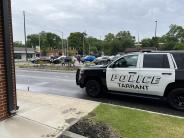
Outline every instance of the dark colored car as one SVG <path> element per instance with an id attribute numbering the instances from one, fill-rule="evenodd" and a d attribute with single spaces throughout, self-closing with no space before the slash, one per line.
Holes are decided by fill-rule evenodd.
<path id="1" fill-rule="evenodd" d="M 66 64 L 69 64 L 72 60 L 72 58 L 70 57 L 64 56 L 62 56 L 56 59 L 54 59 L 52 63 L 57 64 L 64 64 L 62 65 Z"/>

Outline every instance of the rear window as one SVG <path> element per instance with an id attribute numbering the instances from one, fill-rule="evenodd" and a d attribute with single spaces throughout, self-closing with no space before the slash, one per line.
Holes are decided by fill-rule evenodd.
<path id="1" fill-rule="evenodd" d="M 177 65 L 178 69 L 184 69 L 184 53 L 173 53 L 173 56 Z"/>
<path id="2" fill-rule="evenodd" d="M 143 64 L 143 68 L 170 68 L 170 67 L 167 55 L 165 54 L 145 54 L 144 57 Z"/>

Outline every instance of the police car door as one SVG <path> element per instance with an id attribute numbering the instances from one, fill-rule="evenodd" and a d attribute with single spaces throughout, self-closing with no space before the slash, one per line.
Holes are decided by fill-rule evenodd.
<path id="1" fill-rule="evenodd" d="M 171 55 L 166 53 L 144 53 L 141 58 L 143 62 L 140 64 L 142 64 L 139 72 L 139 84 L 146 87 L 146 89 L 142 89 L 141 88 L 140 93 L 151 95 L 163 96 L 165 89 L 169 83 L 171 83 L 175 81 L 175 67 L 174 67 Z"/>
<path id="2" fill-rule="evenodd" d="M 140 57 L 139 59 L 139 54 L 130 54 L 132 55 L 127 55 L 117 60 L 110 65 L 107 69 L 106 74 L 106 79 L 108 91 L 109 90 L 123 92 L 137 92 L 136 86 L 134 84 L 138 75 L 139 67 L 139 63 Z"/>

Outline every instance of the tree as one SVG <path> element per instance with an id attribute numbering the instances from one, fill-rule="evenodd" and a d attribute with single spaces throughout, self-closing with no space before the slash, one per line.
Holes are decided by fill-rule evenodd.
<path id="1" fill-rule="evenodd" d="M 152 45 L 152 39 L 148 38 L 143 38 L 145 39 L 142 39 L 141 43 L 143 48 L 147 47 L 151 47 Z"/>
<path id="2" fill-rule="evenodd" d="M 167 32 L 166 36 L 171 37 L 173 37 L 177 39 L 178 41 L 183 42 L 184 42 L 184 30 L 182 26 L 174 25 L 172 24 L 170 27 L 170 29 L 168 33 Z"/>
<path id="3" fill-rule="evenodd" d="M 176 50 L 184 50 L 184 43 L 179 42 L 177 43 L 176 44 L 174 48 Z"/>
<path id="4" fill-rule="evenodd" d="M 119 40 L 128 39 L 132 41 L 135 42 L 135 37 L 131 35 L 132 34 L 128 31 L 121 31 L 117 33 L 115 37 L 117 37 L 115 38 Z"/>
<path id="5" fill-rule="evenodd" d="M 176 38 L 164 35 L 164 36 L 161 37 L 161 41 L 160 42 L 164 44 L 162 47 L 159 48 L 162 50 L 174 50 L 175 48 L 176 43 L 177 45 L 178 40 Z"/>
<path id="6" fill-rule="evenodd" d="M 68 38 L 69 47 L 76 49 L 78 52 L 78 53 L 82 54 L 83 52 L 83 40 L 85 45 L 86 45 L 86 38 L 87 34 L 85 33 L 77 32 L 73 32 L 75 33 L 70 33 L 70 36 Z M 85 49 L 87 49 L 86 46 Z"/>
<path id="7" fill-rule="evenodd" d="M 170 30 L 166 34 L 162 36 L 161 41 L 163 44 L 164 42 L 164 46 L 161 48 L 164 50 L 179 50 L 184 49 L 184 28 L 182 26 L 174 25 L 173 24 L 170 26 Z"/>
<path id="8" fill-rule="evenodd" d="M 13 46 L 16 47 L 24 47 L 24 43 L 23 45 L 21 41 L 15 41 L 14 43 L 13 41 Z"/>
<path id="9" fill-rule="evenodd" d="M 26 42 L 27 47 L 31 47 L 29 48 L 33 47 L 35 48 L 35 47 L 39 45 L 39 35 L 37 34 L 30 34 L 32 35 L 28 35 L 27 38 L 27 44 Z"/>
<path id="10" fill-rule="evenodd" d="M 115 38 L 115 35 L 111 33 L 107 33 L 109 34 L 105 35 L 105 39 L 104 40 L 108 42 L 112 42 Z"/>
<path id="11" fill-rule="evenodd" d="M 55 49 L 60 50 L 62 47 L 62 42 L 61 38 L 57 35 L 53 33 L 47 33 L 46 36 L 46 44 L 47 44 L 49 49 Z"/>
<path id="12" fill-rule="evenodd" d="M 96 38 L 89 36 L 91 37 L 87 37 L 86 40 L 88 48 L 90 48 L 90 51 L 92 53 L 89 53 L 89 50 L 88 52 L 89 54 L 93 53 L 93 54 L 98 55 L 100 55 L 102 50 L 102 41 Z"/>
<path id="13" fill-rule="evenodd" d="M 61 36 L 59 36 L 56 34 L 49 32 L 44 32 L 44 31 L 38 34 L 32 34 L 27 36 L 27 47 L 31 47 L 35 48 L 37 45 L 38 47 L 40 42 L 42 52 L 48 52 L 49 50 L 58 49 L 56 50 L 61 50 L 62 46 L 62 41 L 60 37 Z"/>
<path id="14" fill-rule="evenodd" d="M 160 41 L 159 42 L 160 38 L 158 37 L 152 37 L 152 47 L 156 47 L 155 48 L 159 49 L 159 45 Z"/>
<path id="15" fill-rule="evenodd" d="M 103 44 L 104 49 L 105 53 L 109 55 L 113 54 L 117 54 L 119 52 L 124 52 L 126 48 L 133 47 L 134 47 L 135 39 L 135 37 L 131 35 L 132 34 L 128 31 L 121 31 L 119 32 L 115 35 L 114 35 L 110 33 L 106 35 L 105 40 Z"/>

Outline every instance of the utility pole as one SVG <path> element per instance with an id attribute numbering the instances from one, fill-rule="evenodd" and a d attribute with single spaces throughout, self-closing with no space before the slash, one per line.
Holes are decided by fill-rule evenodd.
<path id="1" fill-rule="evenodd" d="M 155 21 L 155 39 L 157 36 L 157 21 Z"/>
<path id="2" fill-rule="evenodd" d="M 40 32 L 39 34 L 39 48 L 41 44 L 40 36 Z"/>
<path id="3" fill-rule="evenodd" d="M 40 37 L 41 37 L 39 32 L 39 49 L 40 55 L 41 57 L 41 38 Z"/>
<path id="4" fill-rule="evenodd" d="M 85 43 L 84 45 L 84 39 L 85 35 L 84 37 L 85 34 L 83 32 L 83 57 L 85 54 L 85 49 L 84 51 L 85 45 L 84 47 Z"/>
<path id="5" fill-rule="evenodd" d="M 136 46 L 137 51 L 138 49 L 140 44 L 139 35 L 139 31 L 138 33 L 138 44 Z"/>
<path id="6" fill-rule="evenodd" d="M 62 33 L 62 55 L 64 55 L 64 44 L 63 35 L 63 31 Z"/>
<path id="7" fill-rule="evenodd" d="M 67 40 L 67 51 L 66 55 L 69 56 L 68 53 L 68 47 L 69 49 L 68 42 L 68 37 Z"/>
<path id="8" fill-rule="evenodd" d="M 26 59 L 26 61 L 28 61 L 27 52 L 27 40 L 26 27 L 26 22 L 25 15 L 25 11 L 23 11 L 24 23 L 24 33 L 25 45 Z"/>
<path id="9" fill-rule="evenodd" d="M 89 46 L 89 54 L 90 56 L 90 51 L 91 47 L 90 49 L 90 43 Z"/>
<path id="10" fill-rule="evenodd" d="M 101 40 L 102 42 L 102 37 L 100 35 L 100 41 L 102 49 L 101 53 L 102 55 L 103 57 L 104 55 L 104 45 L 103 47 Z"/>
<path id="11" fill-rule="evenodd" d="M 83 34 L 83 57 L 85 54 L 85 37 L 86 31 L 84 31 Z"/>
<path id="12" fill-rule="evenodd" d="M 68 42 L 63 40 L 63 55 L 66 56 L 67 56 L 66 51 L 67 43 Z"/>

